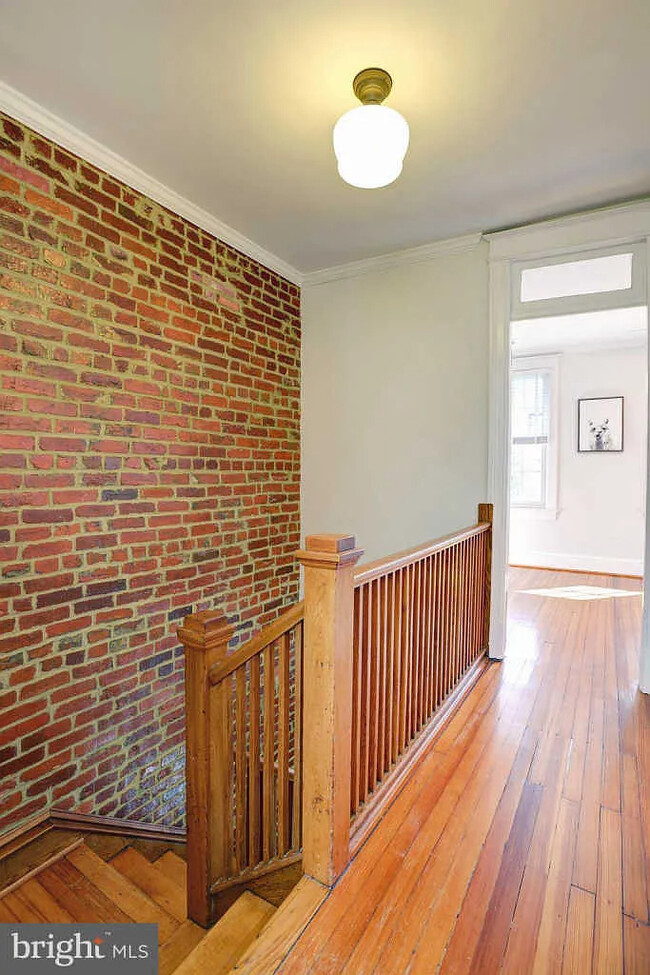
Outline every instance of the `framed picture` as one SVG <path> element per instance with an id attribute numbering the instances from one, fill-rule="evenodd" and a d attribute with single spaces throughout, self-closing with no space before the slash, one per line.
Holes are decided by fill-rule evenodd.
<path id="1" fill-rule="evenodd" d="M 586 398 L 578 400 L 578 452 L 622 452 L 623 446 L 624 400 L 621 395 L 617 397 L 606 397 Z"/>

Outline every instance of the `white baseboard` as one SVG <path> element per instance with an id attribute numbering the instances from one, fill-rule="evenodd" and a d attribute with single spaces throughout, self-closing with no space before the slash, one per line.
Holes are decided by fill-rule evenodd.
<path id="1" fill-rule="evenodd" d="M 533 551 L 525 554 L 517 553 L 510 553 L 509 564 L 554 569 L 559 569 L 617 575 L 643 576 L 643 560 L 573 554 Z"/>

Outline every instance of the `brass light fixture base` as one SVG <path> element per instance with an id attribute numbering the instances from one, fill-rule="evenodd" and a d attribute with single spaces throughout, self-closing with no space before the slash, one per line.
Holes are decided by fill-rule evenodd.
<path id="1" fill-rule="evenodd" d="M 356 96 L 363 105 L 376 104 L 381 104 L 390 93 L 392 86 L 392 78 L 384 69 L 374 67 L 364 69 L 357 74 L 353 81 L 353 89 Z"/>

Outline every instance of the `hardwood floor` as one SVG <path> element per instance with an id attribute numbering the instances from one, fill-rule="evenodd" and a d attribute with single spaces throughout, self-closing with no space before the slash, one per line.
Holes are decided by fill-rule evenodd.
<path id="1" fill-rule="evenodd" d="M 524 590 L 587 586 L 613 591 L 640 591 L 638 580 L 533 570 L 511 571 L 508 654 L 504 663 L 492 665 L 450 722 L 280 967 L 283 975 L 321 973 L 430 975 L 555 972 L 605 975 L 650 973 L 649 894 L 650 890 L 650 699 L 638 693 L 636 683 L 641 607 L 640 595 L 582 599 L 557 598 Z"/>

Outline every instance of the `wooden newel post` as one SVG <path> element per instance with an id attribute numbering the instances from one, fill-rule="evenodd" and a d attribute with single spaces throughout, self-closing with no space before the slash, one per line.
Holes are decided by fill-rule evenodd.
<path id="1" fill-rule="evenodd" d="M 186 806 L 188 883 L 187 887 L 188 917 L 201 926 L 207 927 L 213 922 L 211 884 L 228 871 L 230 864 L 228 818 L 230 814 L 230 707 L 226 683 L 212 687 L 209 678 L 210 667 L 226 656 L 233 629 L 222 612 L 204 611 L 186 617 L 177 633 L 185 649 L 186 747 Z"/>
<path id="2" fill-rule="evenodd" d="M 494 507 L 492 503 L 480 503 L 478 506 L 478 519 L 479 523 L 490 523 L 490 529 L 487 535 L 486 568 L 484 617 L 483 626 L 483 641 L 482 646 L 489 654 L 490 642 L 491 597 L 492 555 L 492 551 L 493 539 L 492 535 L 493 527 L 493 509 Z"/>
<path id="3" fill-rule="evenodd" d="M 303 872 L 330 887 L 349 863 L 353 625 L 354 601 L 353 568 L 363 552 L 355 548 L 355 536 L 337 535 L 317 535 L 307 537 L 305 547 L 297 556 L 304 567 L 305 575 L 303 721 Z"/>

